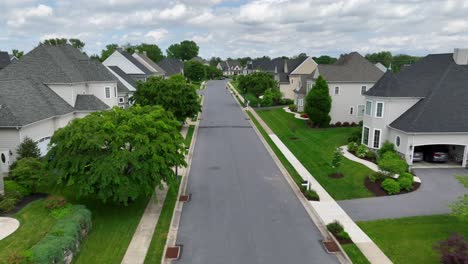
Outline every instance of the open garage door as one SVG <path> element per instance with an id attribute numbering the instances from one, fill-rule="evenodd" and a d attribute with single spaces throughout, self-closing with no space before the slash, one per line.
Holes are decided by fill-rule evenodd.
<path id="1" fill-rule="evenodd" d="M 414 150 L 413 157 L 413 168 L 460 168 L 467 163 L 463 161 L 466 160 L 466 155 L 465 146 L 461 145 L 444 145 L 430 145 L 416 146 Z"/>

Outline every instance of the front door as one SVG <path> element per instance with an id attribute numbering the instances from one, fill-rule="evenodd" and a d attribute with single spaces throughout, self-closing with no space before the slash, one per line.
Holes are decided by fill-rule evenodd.
<path id="1" fill-rule="evenodd" d="M 6 173 L 9 171 L 10 161 L 9 151 L 0 151 L 0 174 L 2 173 Z"/>

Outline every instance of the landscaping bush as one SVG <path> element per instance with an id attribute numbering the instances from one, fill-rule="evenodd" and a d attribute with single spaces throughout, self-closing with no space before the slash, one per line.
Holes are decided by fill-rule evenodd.
<path id="1" fill-rule="evenodd" d="M 381 156 L 380 156 L 378 161 L 378 165 L 381 170 L 396 174 L 402 174 L 407 171 L 408 167 L 406 161 L 402 159 L 399 155 L 394 152 L 390 152 L 388 151 Z"/>
<path id="2" fill-rule="evenodd" d="M 67 203 L 67 201 L 65 197 L 57 195 L 52 195 L 48 197 L 47 198 L 44 203 L 44 207 L 49 210 L 53 210 L 63 208 Z"/>
<path id="3" fill-rule="evenodd" d="M 389 141 L 385 141 L 381 147 L 378 151 L 379 157 L 383 157 L 387 152 L 391 152 L 395 153 L 395 151 L 394 144 L 390 143 Z"/>
<path id="4" fill-rule="evenodd" d="M 350 125 L 350 123 L 348 122 L 343 122 L 342 126 L 345 127 L 349 127 Z"/>
<path id="5" fill-rule="evenodd" d="M 351 142 L 347 145 L 348 151 L 353 153 L 356 152 L 359 146 L 359 144 L 355 142 Z"/>
<path id="6" fill-rule="evenodd" d="M 374 151 L 368 151 L 366 155 L 366 157 L 368 160 L 375 161 L 376 159 L 376 155 Z"/>
<path id="7" fill-rule="evenodd" d="M 19 200 L 15 197 L 5 195 L 0 202 L 0 211 L 1 213 L 5 213 L 10 211 L 14 209 Z"/>
<path id="8" fill-rule="evenodd" d="M 278 104 L 281 105 L 292 105 L 294 104 L 294 100 L 287 98 L 282 98 L 280 99 Z"/>
<path id="9" fill-rule="evenodd" d="M 341 127 L 342 125 L 342 123 L 340 122 L 336 122 L 334 126 L 337 127 Z"/>
<path id="10" fill-rule="evenodd" d="M 32 262 L 41 264 L 52 263 L 63 263 L 66 255 L 70 253 L 76 253 L 81 242 L 84 237 L 91 228 L 91 212 L 83 206 L 79 205 L 75 205 L 73 208 L 73 213 L 67 217 L 59 220 L 56 223 L 49 231 L 47 235 L 43 238 L 34 246 L 30 250 L 32 258 Z"/>
<path id="11" fill-rule="evenodd" d="M 358 125 L 354 122 L 352 122 L 351 121 L 350 126 L 354 127 Z"/>
<path id="12" fill-rule="evenodd" d="M 333 234 L 335 235 L 340 233 L 344 231 L 344 228 L 341 223 L 339 223 L 336 219 L 334 222 L 330 223 L 326 226 L 328 230 L 329 231 Z"/>
<path id="13" fill-rule="evenodd" d="M 249 106 L 253 107 L 257 107 L 258 106 L 260 101 L 254 94 L 248 93 L 245 95 L 245 99 L 249 101 Z"/>
<path id="14" fill-rule="evenodd" d="M 18 160 L 25 158 L 40 158 L 41 153 L 39 148 L 37 142 L 28 137 L 25 137 L 23 141 L 18 146 L 16 152 L 18 156 Z"/>
<path id="15" fill-rule="evenodd" d="M 401 189 L 408 191 L 412 190 L 413 187 L 414 177 L 412 174 L 408 173 L 403 173 L 399 175 L 398 181 L 400 185 Z"/>
<path id="16" fill-rule="evenodd" d="M 292 112 L 296 112 L 297 108 L 296 105 L 292 104 L 289 105 L 289 110 L 294 111 Z"/>
<path id="17" fill-rule="evenodd" d="M 440 259 L 441 263 L 446 264 L 459 264 L 464 263 L 462 264 L 468 263 L 468 241 L 461 235 L 454 233 L 446 240 L 439 242 L 439 244 L 434 247 L 441 255 Z"/>
<path id="18" fill-rule="evenodd" d="M 262 108 L 263 107 L 271 106 L 273 103 L 273 93 L 271 89 L 267 89 L 264 94 L 262 99 L 260 100 Z"/>
<path id="19" fill-rule="evenodd" d="M 359 146 L 356 151 L 356 156 L 360 157 L 358 158 L 363 158 L 367 156 L 367 154 L 369 151 L 369 149 L 364 145 L 359 145 Z"/>
<path id="20" fill-rule="evenodd" d="M 346 231 L 342 231 L 337 234 L 336 235 L 337 239 L 342 240 L 351 240 L 350 236 Z"/>
<path id="21" fill-rule="evenodd" d="M 387 175 L 381 172 L 372 172 L 368 177 L 371 182 L 374 182 L 378 181 L 383 180 L 388 177 L 387 176 Z"/>
<path id="22" fill-rule="evenodd" d="M 363 121 L 359 121 L 358 126 L 362 127 L 363 125 Z"/>
<path id="23" fill-rule="evenodd" d="M 21 197 L 20 198 L 30 195 L 30 193 L 31 193 L 29 189 L 21 185 L 14 181 L 10 180 L 5 180 L 4 183 L 4 187 L 5 193 L 19 193 Z"/>
<path id="24" fill-rule="evenodd" d="M 315 192 L 317 191 L 311 190 L 307 190 L 303 192 L 303 193 L 306 198 L 307 199 L 313 201 L 319 201 L 319 197 L 317 193 Z"/>
<path id="25" fill-rule="evenodd" d="M 41 177 L 43 172 L 43 163 L 36 158 L 29 157 L 18 160 L 16 166 L 11 172 L 11 176 L 13 180 L 26 187 L 30 189 L 34 192 Z"/>
<path id="26" fill-rule="evenodd" d="M 391 195 L 400 193 L 401 188 L 399 182 L 398 182 L 395 180 L 390 178 L 386 178 L 382 183 L 381 186 L 387 193 Z"/>
<path id="27" fill-rule="evenodd" d="M 349 141 L 347 142 L 361 142 L 362 136 L 362 129 L 360 130 L 353 131 L 353 133 L 349 136 L 347 140 Z"/>

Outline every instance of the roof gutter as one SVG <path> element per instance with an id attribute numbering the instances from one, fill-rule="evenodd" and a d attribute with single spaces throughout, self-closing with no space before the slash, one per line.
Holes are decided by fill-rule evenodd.
<path id="1" fill-rule="evenodd" d="M 430 135 L 439 134 L 456 135 L 468 135 L 468 131 L 464 132 L 410 132 L 404 131 L 400 129 L 395 128 L 389 125 L 387 126 L 392 129 L 403 133 L 409 135 Z"/>

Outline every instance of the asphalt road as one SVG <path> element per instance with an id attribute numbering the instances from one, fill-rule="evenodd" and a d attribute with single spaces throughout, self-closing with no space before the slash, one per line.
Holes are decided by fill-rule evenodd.
<path id="1" fill-rule="evenodd" d="M 290 187 L 257 135 L 225 86 L 225 81 L 210 81 L 205 94 L 203 116 L 198 133 L 194 156 L 188 182 L 188 192 L 192 194 L 192 200 L 184 205 L 176 244 L 183 244 L 182 257 L 177 263 L 207 264 L 212 263 L 252 264 L 317 263 L 338 263 L 335 256 L 327 254 L 320 243 L 321 235 Z"/>

